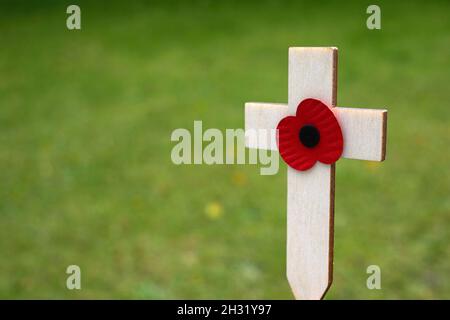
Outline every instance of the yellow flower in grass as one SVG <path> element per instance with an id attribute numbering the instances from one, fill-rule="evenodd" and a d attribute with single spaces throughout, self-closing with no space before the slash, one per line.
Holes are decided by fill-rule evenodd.
<path id="1" fill-rule="evenodd" d="M 243 186 L 247 184 L 247 177 L 244 173 L 240 171 L 236 171 L 232 176 L 232 181 L 234 185 L 239 186 Z"/>
<path id="2" fill-rule="evenodd" d="M 213 202 L 208 203 L 205 208 L 205 213 L 208 218 L 212 220 L 216 220 L 222 217 L 223 213 L 223 209 L 222 205 L 218 202 L 217 201 L 213 201 Z"/>
<path id="3" fill-rule="evenodd" d="M 371 171 L 373 171 L 377 170 L 380 166 L 380 162 L 374 161 L 366 161 L 365 164 L 367 168 Z"/>

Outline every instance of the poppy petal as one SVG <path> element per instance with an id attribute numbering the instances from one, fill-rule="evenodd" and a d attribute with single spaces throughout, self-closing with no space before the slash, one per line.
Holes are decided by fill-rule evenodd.
<path id="1" fill-rule="evenodd" d="M 286 163 L 293 168 L 301 171 L 310 169 L 318 161 L 327 164 L 331 164 L 337 161 L 342 154 L 343 148 L 343 141 L 342 132 L 338 122 L 332 110 L 320 100 L 309 98 L 304 100 L 298 105 L 295 116 L 289 116 L 282 119 L 277 126 L 277 142 L 279 151 L 281 156 Z M 299 136 L 300 131 L 305 125 L 312 126 L 318 130 L 320 137 L 317 145 L 303 145 Z"/>

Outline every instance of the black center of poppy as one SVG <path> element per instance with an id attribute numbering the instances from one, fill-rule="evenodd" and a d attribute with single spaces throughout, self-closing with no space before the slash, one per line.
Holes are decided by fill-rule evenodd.
<path id="1" fill-rule="evenodd" d="M 309 148 L 313 148 L 314 147 L 319 143 L 320 139 L 320 133 L 316 127 L 312 125 L 305 125 L 300 129 L 299 134 L 299 138 L 303 145 Z"/>

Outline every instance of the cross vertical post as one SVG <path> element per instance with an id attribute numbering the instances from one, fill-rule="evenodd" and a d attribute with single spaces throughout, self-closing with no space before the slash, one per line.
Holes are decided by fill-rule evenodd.
<path id="1" fill-rule="evenodd" d="M 287 181 L 287 277 L 294 295 L 298 299 L 321 299 L 326 292 L 332 281 L 333 260 L 334 200 L 334 186 L 335 166 L 317 163 L 314 167 L 306 171 L 298 171 L 288 166 Z M 333 108 L 336 104 L 337 56 L 337 48 L 289 48 L 289 91 L 288 106 L 290 114 L 295 114 L 299 102 L 310 97 L 318 99 Z"/>

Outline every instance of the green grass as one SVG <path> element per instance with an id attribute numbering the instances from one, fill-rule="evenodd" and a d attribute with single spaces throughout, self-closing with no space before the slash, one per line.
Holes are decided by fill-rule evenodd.
<path id="1" fill-rule="evenodd" d="M 335 280 L 327 298 L 371 299 L 376 298 L 450 298 L 450 207 L 449 132 L 450 6 L 448 2 L 378 2 L 382 10 L 382 31 L 370 31 L 365 27 L 367 2 L 293 1 L 281 4 L 275 1 L 236 2 L 198 1 L 185 3 L 105 2 L 81 2 L 82 31 L 70 31 L 65 28 L 66 8 L 71 2 L 42 1 L 34 4 L 10 1 L 0 5 L 0 298 L 292 298 L 285 276 L 286 171 L 283 163 L 277 176 L 260 176 L 258 165 L 174 166 L 170 160 L 172 130 L 179 127 L 192 128 L 194 120 L 203 120 L 204 128 L 242 128 L 244 101 L 287 101 L 287 51 L 289 46 L 339 46 L 339 74 L 338 101 L 341 106 L 389 108 L 387 160 L 380 164 L 341 159 L 337 166 L 335 252 Z M 65 287 L 67 265 L 78 264 L 82 271 L 82 291 L 69 291 Z M 365 268 L 374 263 L 382 268 L 382 290 L 367 290 Z M 212 203 L 217 214 L 207 213 Z"/>

